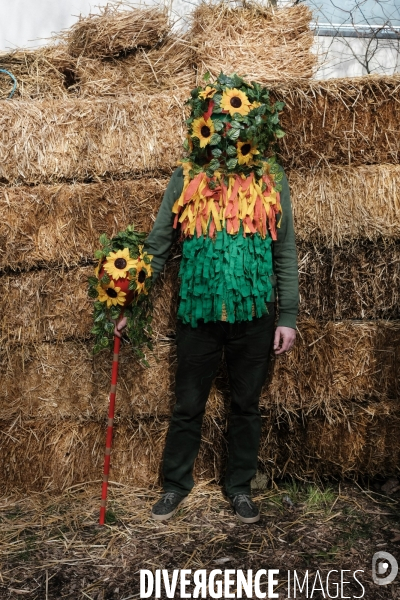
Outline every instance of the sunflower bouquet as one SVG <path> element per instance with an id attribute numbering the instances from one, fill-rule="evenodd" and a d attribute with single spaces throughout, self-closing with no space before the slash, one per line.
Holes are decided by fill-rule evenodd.
<path id="1" fill-rule="evenodd" d="M 114 322 L 124 315 L 127 319 L 125 336 L 132 345 L 136 354 L 141 359 L 145 358 L 141 348 L 145 344 L 151 348 L 150 338 L 151 334 L 151 323 L 150 304 L 148 296 L 152 275 L 151 262 L 152 256 L 143 251 L 143 245 L 146 234 L 135 231 L 133 226 L 128 226 L 126 230 L 120 232 L 110 240 L 104 233 L 100 237 L 101 249 L 96 251 L 95 256 L 98 262 L 94 275 L 88 278 L 89 287 L 88 292 L 89 296 L 94 299 L 94 326 L 91 331 L 95 336 L 94 354 L 111 347 L 113 343 Z"/>
<path id="2" fill-rule="evenodd" d="M 186 122 L 188 129 L 188 135 L 184 147 L 189 156 L 182 161 L 191 164 L 190 175 L 192 177 L 204 170 L 210 179 L 217 173 L 222 172 L 227 175 L 232 174 L 242 174 L 247 177 L 252 173 L 261 178 L 266 170 L 275 174 L 276 189 L 279 189 L 279 170 L 271 153 L 274 143 L 285 135 L 279 124 L 279 113 L 284 107 L 283 101 L 271 104 L 268 89 L 255 82 L 248 83 L 236 74 L 227 76 L 222 73 L 212 84 L 208 84 L 209 74 L 205 76 L 207 86 L 194 88 L 187 103 L 191 109 L 190 116 Z"/>

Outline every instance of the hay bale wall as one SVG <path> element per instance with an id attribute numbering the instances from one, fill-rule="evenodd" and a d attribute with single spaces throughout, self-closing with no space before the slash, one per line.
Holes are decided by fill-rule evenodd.
<path id="1" fill-rule="evenodd" d="M 276 358 L 261 398 L 261 405 L 265 409 L 275 408 L 278 415 L 289 412 L 318 410 L 327 417 L 339 411 L 343 403 L 351 401 L 366 405 L 370 400 L 384 402 L 393 400 L 400 393 L 399 376 L 400 323 L 387 321 L 367 322 L 340 321 L 322 324 L 309 318 L 299 322 L 299 339 L 295 349 L 289 356 Z M 22 338 L 7 344 L 8 353 L 3 358 L 0 420 L 22 417 L 32 419 L 46 416 L 52 419 L 105 419 L 107 410 L 110 354 L 105 352 L 93 358 L 87 332 L 86 337 L 62 337 L 61 332 L 54 327 L 48 327 L 47 335 L 54 338 L 52 342 L 38 341 L 32 342 L 17 323 L 14 332 Z M 136 418 L 140 416 L 170 417 L 174 399 L 173 388 L 176 366 L 175 345 L 172 337 L 160 335 L 152 352 L 146 352 L 151 368 L 145 368 L 133 361 L 128 347 L 122 352 L 120 382 L 118 392 L 118 417 L 123 418 Z M 207 406 L 207 414 L 215 418 L 225 418 L 228 408 L 226 375 L 223 368 L 216 379 L 210 401 Z M 15 378 L 18 372 L 23 376 Z M 76 320 L 81 323 L 79 314 Z M 73 327 L 67 333 L 73 333 Z"/>
<path id="2" fill-rule="evenodd" d="M 55 490 L 81 481 L 98 480 L 101 475 L 108 396 L 110 355 L 92 356 L 90 304 L 84 288 L 101 232 L 112 235 L 133 221 L 141 230 L 150 231 L 170 173 L 181 154 L 181 141 L 185 134 L 185 100 L 189 89 L 210 65 L 229 70 L 229 60 L 248 74 L 247 63 L 258 66 L 253 78 L 271 84 L 273 95 L 288 105 L 281 118 L 286 133 L 279 156 L 287 171 L 292 192 L 300 266 L 301 313 L 297 346 L 289 356 L 276 358 L 260 401 L 264 424 L 259 464 L 271 478 L 289 474 L 302 478 L 393 475 L 400 464 L 395 444 L 400 427 L 398 402 L 400 330 L 398 294 L 400 271 L 399 129 L 398 76 L 334 80 L 326 82 L 307 81 L 316 59 L 308 52 L 312 38 L 308 28 L 310 14 L 305 6 L 271 12 L 249 8 L 238 10 L 216 5 L 197 8 L 188 36 L 172 33 L 163 13 L 104 12 L 79 22 L 46 49 L 0 55 L 0 66 L 15 72 L 20 84 L 14 101 L 2 101 L 0 140 L 0 280 L 2 377 L 0 415 L 0 444 L 4 458 L 0 472 L 0 482 L 6 491 Z M 176 363 L 174 342 L 179 254 L 178 246 L 154 292 L 154 352 L 147 352 L 150 370 L 134 362 L 128 348 L 122 349 L 112 478 L 146 486 L 158 482 L 160 457 L 174 399 L 173 386 Z M 204 440 L 196 466 L 197 477 L 221 479 L 226 448 L 225 433 L 230 403 L 226 374 L 222 366 L 211 391 L 204 426 Z M 273 44 L 278 58 L 285 42 L 285 60 L 279 74 L 262 41 Z M 9 96 L 10 78 L 0 76 L 0 99 Z M 234 41 L 235 57 L 226 49 Z M 215 31 L 212 45 L 209 30 L 213 23 Z"/>
<path id="3" fill-rule="evenodd" d="M 263 470 L 271 479 L 294 474 L 304 479 L 335 478 L 382 475 L 392 476 L 397 474 L 400 455 L 398 440 L 400 417 L 398 401 L 387 403 L 370 403 L 367 410 L 351 402 L 343 407 L 347 417 L 330 422 L 315 414 L 305 422 L 303 417 L 288 419 L 271 411 L 264 413 L 260 455 Z M 0 422 L 2 433 L 0 444 L 3 458 L 0 468 L 0 477 L 5 493 L 24 493 L 34 490 L 60 490 L 81 481 L 99 482 L 103 461 L 105 426 L 101 423 L 87 420 L 82 422 L 68 420 L 51 422 L 47 419 Z M 145 487 L 157 485 L 160 477 L 160 462 L 169 421 L 153 419 L 127 420 L 116 424 L 112 458 L 112 480 Z M 195 477 L 221 482 L 222 467 L 226 456 L 225 422 L 205 417 L 203 429 L 203 443 L 195 467 Z"/>
<path id="4" fill-rule="evenodd" d="M 0 117 L 0 181 L 10 185 L 21 183 L 35 184 L 69 180 L 81 181 L 107 176 L 120 177 L 137 176 L 145 172 L 170 173 L 182 153 L 181 146 L 185 133 L 183 104 L 189 90 L 184 90 L 179 93 L 140 94 L 109 99 L 102 97 L 55 100 L 5 102 Z M 284 89 L 275 95 L 289 105 L 281 120 L 287 133 L 282 144 L 280 158 L 286 168 L 312 168 L 325 165 L 399 164 L 400 144 L 397 127 L 400 120 L 400 105 L 396 100 L 400 76 L 376 78 L 361 78 L 350 81 L 337 80 Z"/>

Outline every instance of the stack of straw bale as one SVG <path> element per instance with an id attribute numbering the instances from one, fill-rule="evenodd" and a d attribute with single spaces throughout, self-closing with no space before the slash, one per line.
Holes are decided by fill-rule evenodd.
<path id="1" fill-rule="evenodd" d="M 111 175 L 121 177 L 137 176 L 144 172 L 170 173 L 181 154 L 181 145 L 186 129 L 184 124 L 186 89 L 175 92 L 141 93 L 129 96 L 62 99 L 46 99 L 34 101 L 5 102 L 0 115 L 0 181 L 10 184 L 73 180 L 80 181 Z M 390 165 L 398 166 L 400 151 L 398 124 L 400 120 L 400 104 L 397 100 L 400 76 L 387 77 L 363 77 L 358 80 L 334 80 L 281 89 L 276 95 L 288 102 L 288 106 L 281 119 L 287 132 L 282 145 L 281 161 L 287 169 L 306 169 L 307 175 L 317 167 L 335 168 L 341 166 Z M 26 136 L 19 135 L 22 129 Z"/>
<path id="2" fill-rule="evenodd" d="M 152 227 L 168 178 L 181 153 L 187 92 L 205 71 L 233 70 L 270 85 L 274 96 L 288 103 L 281 120 L 287 133 L 279 151 L 291 185 L 299 255 L 301 300 L 298 343 L 290 355 L 275 360 L 261 398 L 263 429 L 260 462 L 268 476 L 338 477 L 395 473 L 400 461 L 396 444 L 400 427 L 399 388 L 400 321 L 398 295 L 400 272 L 400 230 L 399 105 L 397 98 L 400 77 L 370 77 L 322 82 L 308 81 L 316 61 L 310 52 L 309 11 L 303 5 L 281 10 L 203 5 L 194 12 L 189 34 L 172 33 L 163 11 L 108 8 L 77 23 L 45 49 L 32 52 L 18 51 L 0 58 L 0 66 L 14 71 L 20 83 L 15 101 L 2 100 L 0 115 L 0 278 L 2 387 L 0 409 L 1 485 L 8 491 L 57 488 L 101 478 L 111 358 L 109 353 L 92 355 L 91 304 L 86 295 L 86 279 L 93 269 L 93 254 L 102 231 L 111 236 L 133 222 L 144 232 Z M 137 364 L 127 346 L 122 349 L 118 391 L 115 445 L 112 458 L 112 478 L 143 485 L 159 482 L 159 463 L 173 403 L 176 359 L 174 342 L 180 246 L 176 246 L 154 293 L 154 351 L 145 351 L 150 369 Z M 196 476 L 220 480 L 226 451 L 225 435 L 229 410 L 229 392 L 225 368 L 221 367 L 211 391 L 204 424 L 202 447 L 196 465 Z M 0 77 L 1 99 L 8 96 L 9 79 Z"/>
<path id="3" fill-rule="evenodd" d="M 18 79 L 18 87 L 13 98 L 20 99 L 46 99 L 55 98 L 134 95 L 139 92 L 152 93 L 169 90 L 177 92 L 194 88 L 196 76 L 194 65 L 193 47 L 189 36 L 183 32 L 173 33 L 166 10 L 160 7 L 142 9 L 134 8 L 127 2 L 110 3 L 97 14 L 82 18 L 68 30 L 54 37 L 49 46 L 35 50 L 20 50 L 0 54 L 0 67 L 12 73 Z M 5 74 L 0 74 L 0 99 L 7 98 L 12 88 L 11 79 Z"/>

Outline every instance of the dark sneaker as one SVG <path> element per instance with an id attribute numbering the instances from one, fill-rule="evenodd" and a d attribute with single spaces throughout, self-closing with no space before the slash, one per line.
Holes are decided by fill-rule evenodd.
<path id="1" fill-rule="evenodd" d="M 160 500 L 153 506 L 151 515 L 153 519 L 161 521 L 171 518 L 180 506 L 186 502 L 186 496 L 182 496 L 174 492 L 168 492 L 164 493 Z"/>
<path id="2" fill-rule="evenodd" d="M 248 524 L 257 522 L 260 518 L 260 514 L 259 510 L 256 505 L 252 501 L 250 496 L 245 494 L 238 494 L 229 498 L 230 502 L 234 509 L 235 513 L 239 520 L 243 522 Z"/>

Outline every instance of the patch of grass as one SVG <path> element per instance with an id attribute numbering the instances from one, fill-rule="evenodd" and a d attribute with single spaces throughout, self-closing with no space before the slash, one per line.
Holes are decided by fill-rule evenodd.
<path id="1" fill-rule="evenodd" d="M 305 491 L 305 499 L 304 501 L 308 508 L 325 508 L 332 505 L 335 500 L 336 495 L 333 489 L 329 486 L 324 489 L 320 489 L 318 486 L 312 485 L 308 485 Z"/>
<path id="2" fill-rule="evenodd" d="M 283 486 L 283 490 L 293 503 L 296 504 L 303 503 L 306 509 L 325 509 L 332 505 L 336 498 L 336 494 L 333 488 L 329 486 L 322 488 L 314 484 L 302 484 L 294 480 L 293 481 Z M 282 503 L 282 495 L 279 495 L 280 501 Z"/>
<path id="3" fill-rule="evenodd" d="M 108 525 L 113 525 L 117 523 L 118 519 L 117 515 L 116 514 L 113 509 L 109 508 L 106 512 L 105 519 L 105 523 Z"/>
<path id="4" fill-rule="evenodd" d="M 304 490 L 301 483 L 294 480 L 284 486 L 284 490 L 294 504 L 298 503 L 303 501 L 304 497 Z"/>
<path id="5" fill-rule="evenodd" d="M 344 548 L 349 549 L 351 548 L 361 540 L 372 539 L 374 532 L 373 523 L 366 521 L 358 515 L 358 518 L 354 518 L 348 525 L 346 529 L 342 528 L 337 529 L 340 533 L 337 539 Z"/>

